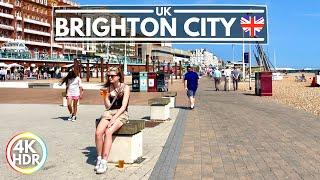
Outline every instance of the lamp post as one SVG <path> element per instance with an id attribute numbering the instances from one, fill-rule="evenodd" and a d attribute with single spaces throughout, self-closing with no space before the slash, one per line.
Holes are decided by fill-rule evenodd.
<path id="1" fill-rule="evenodd" d="M 53 23 L 54 9 L 55 5 L 56 7 L 56 2 L 54 1 L 52 2 L 51 17 L 51 37 L 50 41 L 51 39 L 50 46 L 50 54 L 52 60 L 53 52 Z"/>

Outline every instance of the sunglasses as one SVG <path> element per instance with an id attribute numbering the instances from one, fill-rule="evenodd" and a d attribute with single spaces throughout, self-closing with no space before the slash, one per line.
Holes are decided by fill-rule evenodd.
<path id="1" fill-rule="evenodd" d="M 119 76 L 117 75 L 108 75 L 108 77 L 114 78 L 115 76 Z"/>

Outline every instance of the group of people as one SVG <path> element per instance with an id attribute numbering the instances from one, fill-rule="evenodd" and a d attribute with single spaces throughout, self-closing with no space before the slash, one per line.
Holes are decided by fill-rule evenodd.
<path id="1" fill-rule="evenodd" d="M 222 79 L 223 77 L 224 79 L 225 84 L 224 85 L 224 89 L 225 91 L 229 91 L 230 89 L 230 83 L 232 79 L 233 87 L 234 91 L 238 90 L 238 83 L 240 79 L 241 75 L 241 73 L 239 69 L 235 68 L 231 69 L 228 67 L 225 68 L 223 72 L 217 68 L 216 68 L 213 70 L 211 75 L 214 81 L 216 91 L 218 91 L 220 90 L 219 86 Z"/>
<path id="2" fill-rule="evenodd" d="M 129 86 L 124 83 L 124 78 L 120 68 L 118 67 L 110 67 L 107 72 L 106 82 L 101 90 L 101 94 L 103 98 L 103 102 L 105 107 L 105 110 L 102 115 L 96 129 L 95 134 L 95 139 L 97 154 L 96 165 L 94 169 L 98 175 L 107 172 L 107 162 L 111 148 L 112 144 L 112 134 L 128 122 L 128 107 L 130 94 L 130 90 Z M 74 72 L 76 71 L 71 70 L 66 77 L 62 79 L 60 85 L 66 84 L 66 94 L 68 110 L 70 114 L 68 120 L 73 121 L 73 122 L 77 120 L 77 102 L 84 95 L 83 86 L 80 77 Z"/>

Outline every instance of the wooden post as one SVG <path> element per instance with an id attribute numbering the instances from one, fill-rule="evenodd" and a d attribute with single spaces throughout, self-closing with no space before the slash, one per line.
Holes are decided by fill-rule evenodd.
<path id="1" fill-rule="evenodd" d="M 86 76 L 87 82 L 89 82 L 90 74 L 89 63 L 89 59 L 87 59 L 87 64 L 86 71 L 87 75 Z"/>
<path id="2" fill-rule="evenodd" d="M 81 61 L 79 58 L 78 62 L 79 76 L 81 79 L 82 77 L 82 73 L 81 75 L 82 70 L 82 66 Z"/>
<path id="3" fill-rule="evenodd" d="M 177 79 L 177 62 L 175 62 L 175 79 Z"/>
<path id="4" fill-rule="evenodd" d="M 152 60 L 153 66 L 152 64 L 153 68 L 153 72 L 155 72 L 155 60 L 153 58 Z"/>
<path id="5" fill-rule="evenodd" d="M 97 61 L 96 66 L 96 76 L 98 79 L 98 75 L 99 65 Z"/>
<path id="6" fill-rule="evenodd" d="M 78 65 L 78 61 L 75 57 L 74 61 L 73 68 L 76 75 L 80 77 Z"/>
<path id="7" fill-rule="evenodd" d="M 179 64 L 180 68 L 179 66 L 180 72 L 180 79 L 182 79 L 182 63 L 183 62 L 179 61 Z"/>
<path id="8" fill-rule="evenodd" d="M 103 58 L 102 57 L 100 58 L 101 64 L 101 83 L 105 82 L 104 81 L 104 69 L 103 62 Z"/>
<path id="9" fill-rule="evenodd" d="M 146 55 L 146 72 L 149 72 L 149 55 Z"/>

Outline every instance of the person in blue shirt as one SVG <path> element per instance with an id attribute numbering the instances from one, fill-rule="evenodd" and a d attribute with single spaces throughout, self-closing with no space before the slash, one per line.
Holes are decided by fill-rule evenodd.
<path id="1" fill-rule="evenodd" d="M 193 70 L 189 65 L 187 68 L 188 72 L 185 74 L 184 79 L 184 86 L 187 93 L 188 99 L 189 97 L 190 108 L 193 109 L 195 104 L 195 96 L 198 86 L 198 81 L 199 77 L 197 73 L 193 71 Z"/>
<path id="2" fill-rule="evenodd" d="M 213 76 L 215 84 L 216 91 L 219 91 L 220 80 L 221 80 L 222 75 L 219 69 L 217 67 L 214 71 L 212 76 Z"/>

